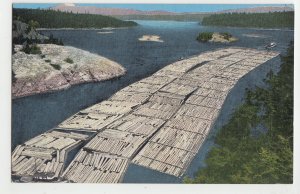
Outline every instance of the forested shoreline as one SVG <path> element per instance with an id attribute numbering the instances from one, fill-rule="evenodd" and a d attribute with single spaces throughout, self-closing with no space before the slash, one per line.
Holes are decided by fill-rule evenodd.
<path id="1" fill-rule="evenodd" d="M 209 153 L 206 159 L 207 166 L 201 169 L 196 173 L 194 178 L 185 178 L 184 183 L 253 183 L 257 184 L 262 183 L 266 184 L 281 183 L 293 183 L 293 103 L 294 53 L 293 42 L 290 46 L 286 55 L 281 57 L 282 62 L 281 69 L 277 75 L 274 75 L 272 71 L 268 74 L 266 81 L 267 87 L 263 88 L 256 87 L 253 91 L 247 90 L 245 103 L 238 107 L 227 124 L 222 127 L 217 134 L 215 140 L 216 145 Z"/>
<path id="2" fill-rule="evenodd" d="M 246 27 L 269 28 L 294 28 L 294 12 L 272 12 L 267 13 L 234 13 L 214 14 L 203 18 L 201 24 L 207 26 L 216 26 L 239 27 Z"/>
<path id="3" fill-rule="evenodd" d="M 181 14 L 163 15 L 116 15 L 115 17 L 119 19 L 126 20 L 148 20 L 165 21 L 202 21 L 203 18 L 208 16 L 212 14 L 208 13 L 194 13 L 190 14 L 186 13 L 185 14 Z"/>
<path id="4" fill-rule="evenodd" d="M 31 21 L 38 22 L 36 27 L 43 28 L 94 28 L 117 27 L 129 27 L 138 25 L 134 22 L 130 21 L 124 21 L 108 16 L 89 14 L 84 14 L 70 13 L 51 10 L 31 9 L 17 9 L 13 8 L 13 18 L 21 21 L 27 23 Z"/>

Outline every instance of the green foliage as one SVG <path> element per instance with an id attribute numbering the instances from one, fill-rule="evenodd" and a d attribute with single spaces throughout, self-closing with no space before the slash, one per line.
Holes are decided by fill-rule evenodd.
<path id="1" fill-rule="evenodd" d="M 214 14 L 203 18 L 202 23 L 202 25 L 219 26 L 242 27 L 251 27 L 274 28 L 294 28 L 294 12 L 275 12 L 271 13 L 234 13 Z"/>
<path id="2" fill-rule="evenodd" d="M 63 60 L 68 63 L 73 64 L 75 62 L 70 58 L 69 57 Z"/>
<path id="3" fill-rule="evenodd" d="M 89 14 L 76 14 L 51 10 L 27 9 L 13 9 L 13 18 L 22 18 L 21 20 L 25 22 L 25 23 L 29 23 L 30 21 L 34 21 L 38 22 L 40 28 L 93 28 L 114 27 L 121 27 L 136 26 L 136 23 L 131 21 L 123 21 L 112 17 L 99 15 Z"/>
<path id="4" fill-rule="evenodd" d="M 46 59 L 45 62 L 50 63 L 51 63 L 51 60 L 50 59 Z"/>
<path id="5" fill-rule="evenodd" d="M 61 69 L 61 66 L 58 64 L 51 64 L 53 63 L 50 64 L 54 69 L 59 70 Z"/>
<path id="6" fill-rule="evenodd" d="M 294 56 L 294 51 L 292 43 L 286 55 L 282 57 L 282 62 L 281 69 L 277 75 L 270 72 L 266 81 L 268 88 L 257 88 L 252 91 L 248 90 L 246 96 L 246 101 L 235 111 L 227 124 L 221 128 L 216 137 L 215 142 L 218 146 L 214 147 L 209 153 L 206 159 L 207 167 L 201 169 L 196 173 L 195 178 L 185 178 L 184 183 L 279 183 L 293 183 L 293 78 L 294 74 L 293 69 L 294 64 L 293 60 Z M 261 134 L 257 137 L 251 136 L 251 130 L 260 124 L 266 126 L 268 130 L 265 134 Z"/>
<path id="7" fill-rule="evenodd" d="M 124 15 L 114 16 L 117 18 L 124 20 L 149 20 L 174 21 L 202 21 L 203 18 L 208 16 L 212 14 L 204 13 L 194 13 L 192 14 L 187 14 L 169 15 Z"/>
<path id="8" fill-rule="evenodd" d="M 26 42 L 22 49 L 22 51 L 26 53 L 27 54 L 40 54 L 42 53 L 40 49 L 41 48 L 36 45 L 38 44 L 31 44 L 31 45 L 27 43 Z"/>
<path id="9" fill-rule="evenodd" d="M 202 42 L 206 42 L 210 40 L 212 38 L 213 32 L 203 32 L 199 33 L 199 34 L 197 38 L 198 41 Z"/>
<path id="10" fill-rule="evenodd" d="M 226 32 L 221 32 L 220 35 L 221 35 L 227 40 L 229 40 L 232 36 L 230 33 Z"/>
<path id="11" fill-rule="evenodd" d="M 33 20 L 30 20 L 28 23 L 30 29 L 35 29 L 39 27 L 40 26 L 38 22 Z"/>
<path id="12" fill-rule="evenodd" d="M 46 39 L 42 42 L 45 44 L 53 44 L 60 45 L 64 45 L 61 39 L 54 38 L 52 32 L 49 37 L 49 39 Z"/>

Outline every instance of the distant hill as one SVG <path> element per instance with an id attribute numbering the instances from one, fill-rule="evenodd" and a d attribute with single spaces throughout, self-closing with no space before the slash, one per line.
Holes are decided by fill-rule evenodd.
<path id="1" fill-rule="evenodd" d="M 218 13 L 260 13 L 277 12 L 286 12 L 293 11 L 295 10 L 291 7 L 286 6 L 282 7 L 277 6 L 268 6 L 264 7 L 257 7 L 251 8 L 233 9 L 225 10 L 217 12 Z"/>
<path id="2" fill-rule="evenodd" d="M 74 4 L 60 4 L 56 6 L 48 9 L 55 10 L 57 10 L 65 12 L 82 13 L 83 14 L 87 13 L 89 14 L 106 15 L 110 16 L 121 15 L 173 15 L 176 13 L 165 11 L 156 10 L 154 11 L 144 11 L 132 9 L 120 8 L 106 8 L 91 6 L 77 6 Z"/>
<path id="3" fill-rule="evenodd" d="M 133 15 L 142 16 L 152 16 L 159 15 L 163 16 L 170 15 L 180 16 L 185 15 L 205 14 L 220 13 L 257 13 L 278 12 L 284 12 L 293 11 L 295 10 L 291 7 L 287 6 L 275 6 L 255 7 L 251 8 L 231 9 L 214 12 L 184 12 L 180 13 L 176 12 L 171 12 L 163 10 L 144 11 L 140 10 L 123 8 L 108 8 L 92 6 L 77 6 L 74 4 L 67 3 L 63 4 L 60 4 L 56 6 L 50 8 L 48 9 L 54 10 L 58 10 L 64 12 L 82 13 L 95 14 L 114 16 L 135 16 Z"/>
<path id="4" fill-rule="evenodd" d="M 70 12 L 74 13 L 103 15 L 112 16 L 120 19 L 127 20 L 162 20 L 185 21 L 197 21 L 202 22 L 203 18 L 209 16 L 213 14 L 232 13 L 257 13 L 280 12 L 284 12 L 293 11 L 293 8 L 287 6 L 283 7 L 268 6 L 266 7 L 256 7 L 252 8 L 236 9 L 225 10 L 216 12 L 181 12 L 183 13 L 164 11 L 165 10 L 143 11 L 134 9 L 118 8 L 107 8 L 92 6 L 77 6 L 74 4 L 60 4 L 56 6 L 48 9 L 55 10 L 65 12 Z"/>

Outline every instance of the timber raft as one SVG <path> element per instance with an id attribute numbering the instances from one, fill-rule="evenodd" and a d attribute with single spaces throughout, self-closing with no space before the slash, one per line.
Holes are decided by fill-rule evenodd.
<path id="1" fill-rule="evenodd" d="M 279 55 L 279 53 L 245 48 L 230 47 L 223 49 L 204 53 L 185 60 L 178 61 L 167 66 L 150 76 L 124 88 L 108 99 L 79 112 L 60 124 L 56 127 L 16 147 L 12 154 L 12 178 L 27 182 L 40 181 L 60 181 L 82 183 L 120 183 L 130 162 L 148 168 L 178 177 L 182 176 L 203 143 L 216 119 L 227 95 L 239 79 L 258 66 Z M 66 164 L 68 156 L 71 151 L 79 152 L 67 167 Z"/>

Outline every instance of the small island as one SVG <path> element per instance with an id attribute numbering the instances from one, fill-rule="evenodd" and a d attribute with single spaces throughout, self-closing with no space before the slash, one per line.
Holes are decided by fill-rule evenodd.
<path id="1" fill-rule="evenodd" d="M 141 41 L 145 41 L 156 42 L 165 42 L 159 38 L 161 37 L 157 35 L 144 35 L 137 40 Z"/>
<path id="2" fill-rule="evenodd" d="M 197 40 L 200 42 L 211 42 L 224 43 L 228 43 L 233 42 L 238 40 L 237 38 L 232 36 L 230 33 L 226 32 L 202 32 L 198 34 Z"/>

